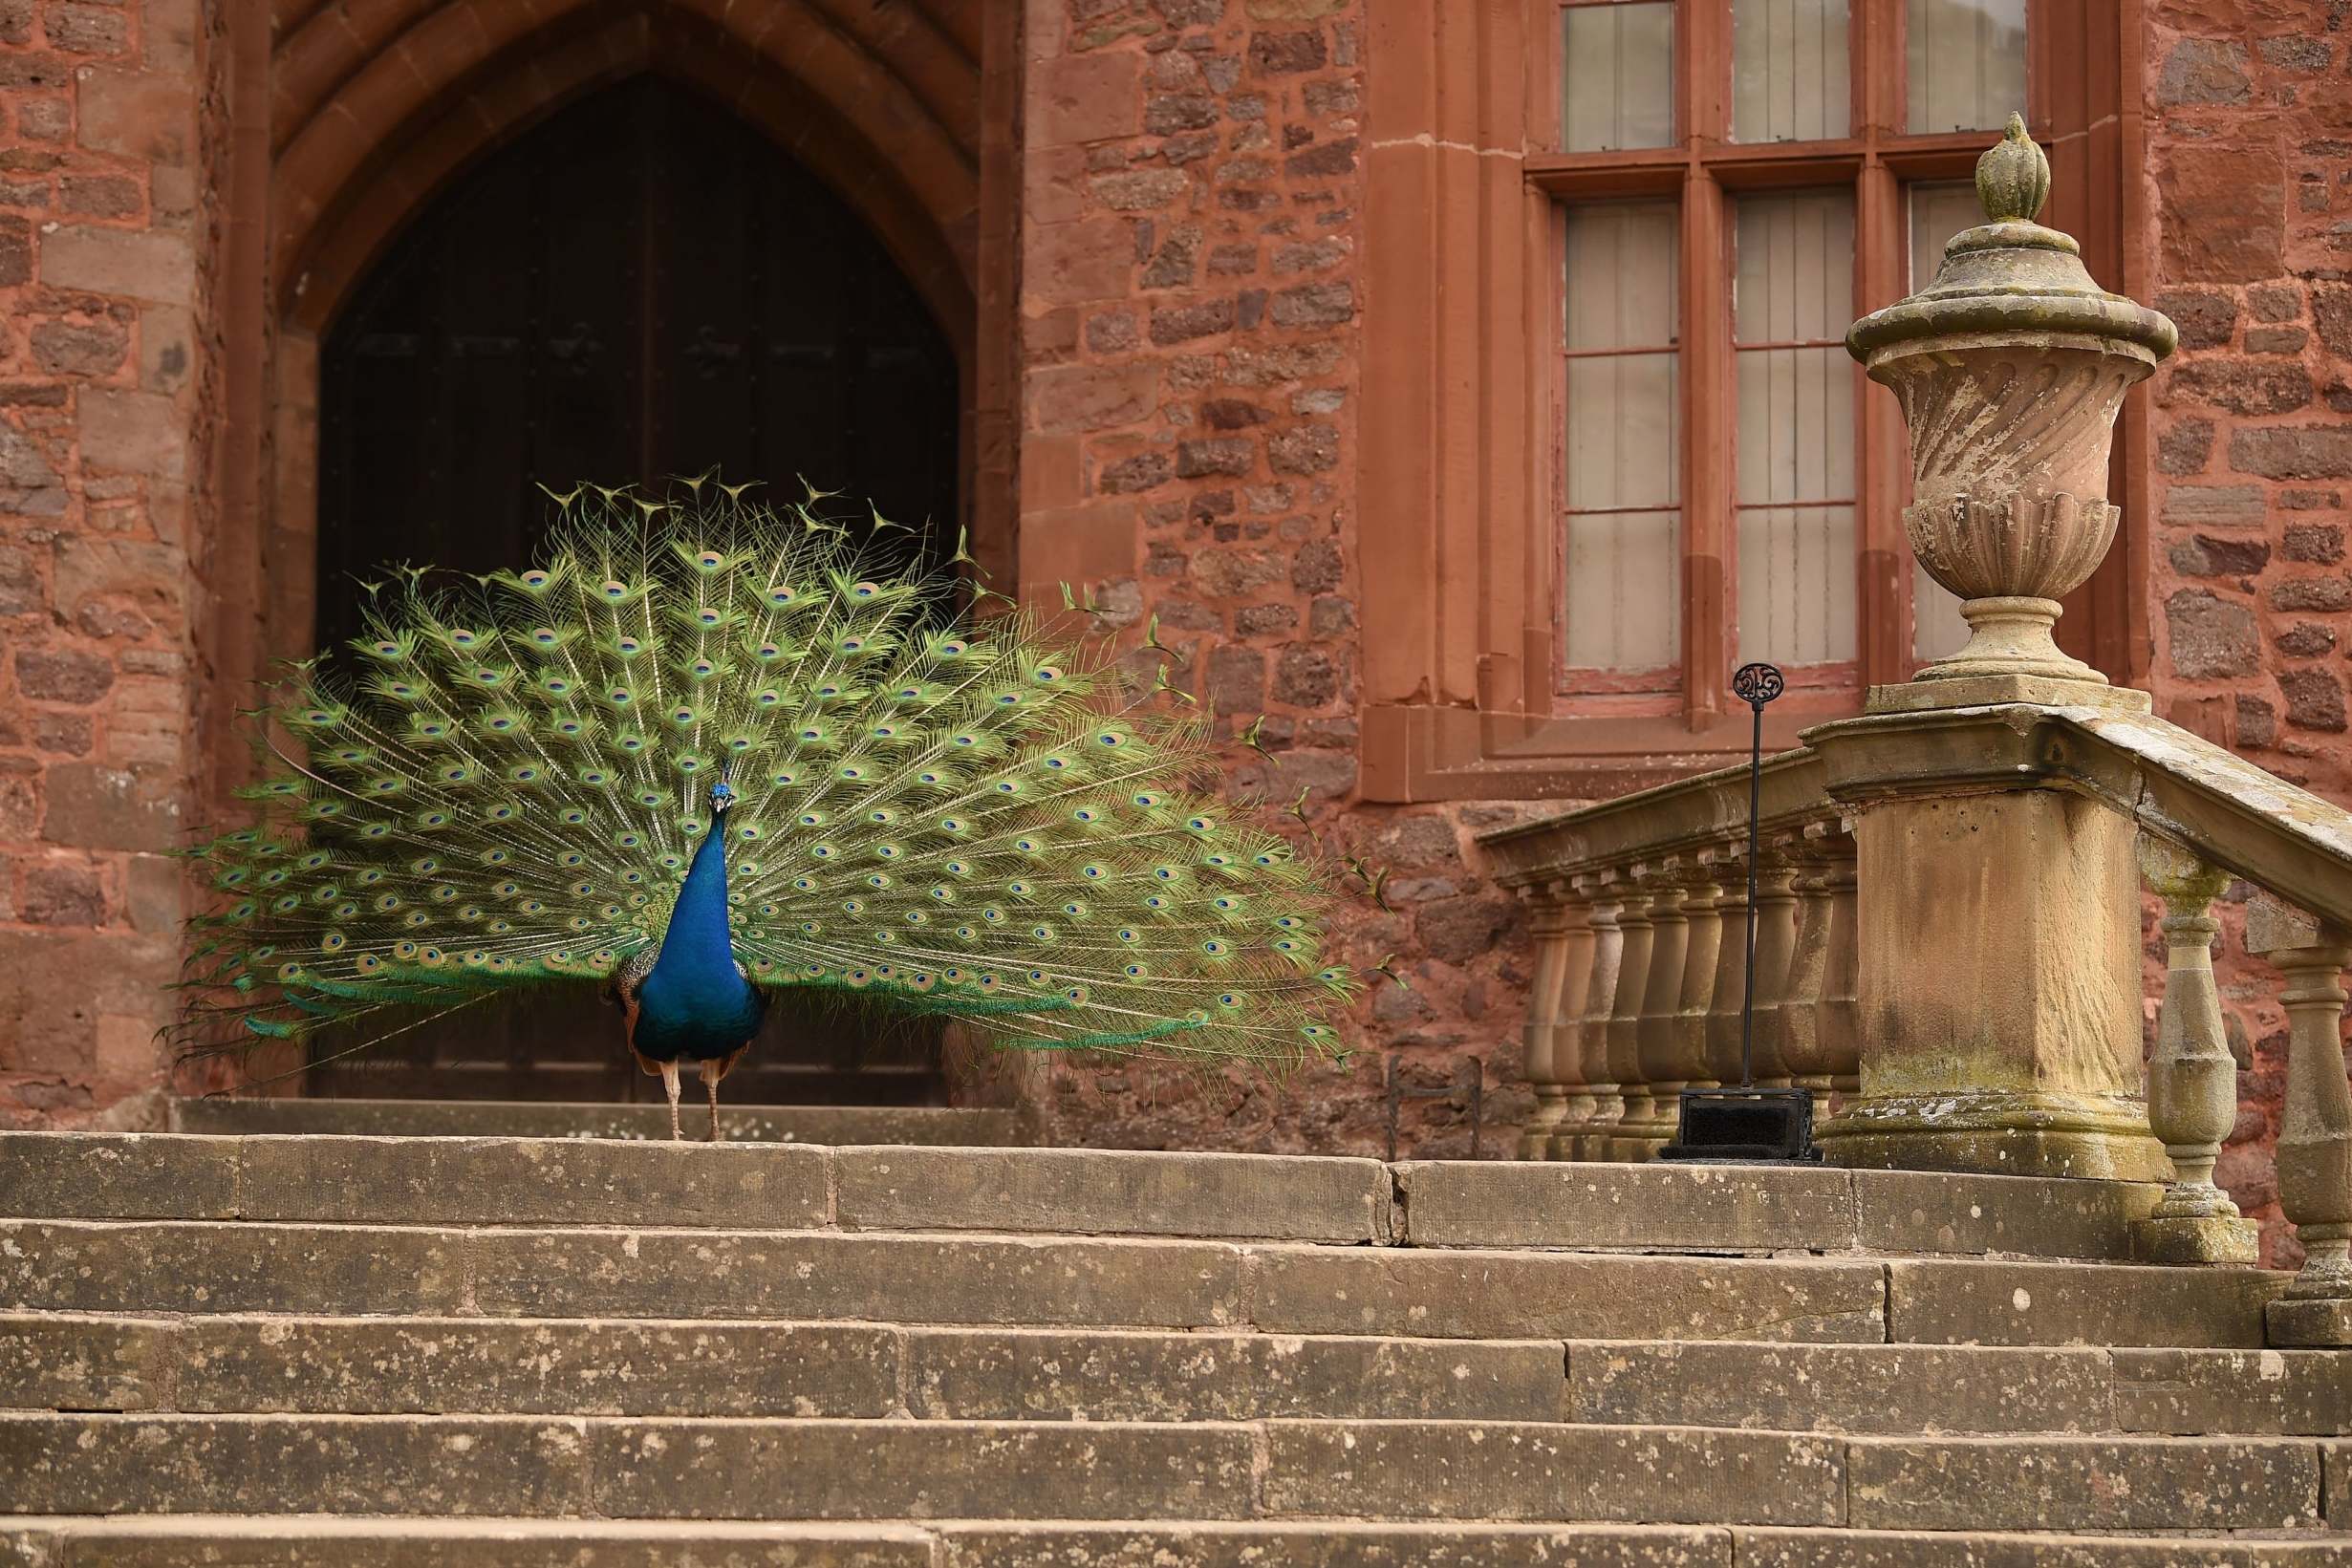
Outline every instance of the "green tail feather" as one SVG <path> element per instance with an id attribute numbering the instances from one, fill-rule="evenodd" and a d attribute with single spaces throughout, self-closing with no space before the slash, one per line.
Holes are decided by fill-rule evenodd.
<path id="1" fill-rule="evenodd" d="M 181 1042 L 196 1055 L 305 1033 L 388 1007 L 455 1006 L 525 984 L 597 984 L 660 937 L 723 771 L 732 782 L 730 901 L 735 950 L 758 985 L 816 987 L 963 1020 L 1001 1044 L 1291 1065 L 1340 1050 L 1339 1016 L 1356 983 L 1321 956 L 1336 868 L 1198 788 L 1215 756 L 1201 724 L 1020 616 L 955 625 L 956 581 L 888 574 L 841 531 L 743 501 L 743 488 L 698 485 L 668 505 L 585 485 L 567 496 L 542 562 L 443 594 L 408 570 L 382 591 L 349 660 L 297 665 L 262 720 L 273 772 L 248 791 L 259 822 L 194 848 L 220 895 L 197 927 Z"/>

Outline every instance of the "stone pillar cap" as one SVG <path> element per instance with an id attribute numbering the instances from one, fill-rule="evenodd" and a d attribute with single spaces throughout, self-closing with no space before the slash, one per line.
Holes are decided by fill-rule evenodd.
<path id="1" fill-rule="evenodd" d="M 2076 336 L 2100 340 L 2094 346 L 2155 361 L 2170 354 L 2177 344 L 2177 331 L 2168 316 L 2098 288 L 2082 262 L 2076 239 L 2032 221 L 2047 198 L 2050 182 L 2047 157 L 2027 135 L 2021 116 L 2011 114 L 2005 137 L 1979 160 L 1975 182 L 1988 223 L 1964 230 L 1948 242 L 1935 280 L 1915 294 L 1855 321 L 1845 337 L 1849 353 L 1866 363 L 1896 345 L 1914 345 L 1908 353 L 1931 347 L 1919 340 L 1959 338 L 1976 342 Z"/>

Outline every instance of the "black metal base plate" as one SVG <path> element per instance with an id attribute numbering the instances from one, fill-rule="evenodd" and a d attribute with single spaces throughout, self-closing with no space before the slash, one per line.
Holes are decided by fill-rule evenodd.
<path id="1" fill-rule="evenodd" d="M 1657 1159 L 1681 1162 L 1820 1163 L 1823 1155 L 1811 1143 L 1812 1099 L 1804 1089 L 1685 1089 L 1680 1095 L 1677 1137 L 1658 1151 Z"/>

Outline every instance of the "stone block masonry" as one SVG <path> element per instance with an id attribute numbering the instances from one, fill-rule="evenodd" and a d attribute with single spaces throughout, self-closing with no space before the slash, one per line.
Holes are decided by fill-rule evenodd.
<path id="1" fill-rule="evenodd" d="M 138 1124 L 158 1117 L 164 1061 L 154 1033 L 167 1015 L 184 898 L 174 848 L 191 816 L 193 653 L 189 628 L 201 579 L 207 438 L 219 387 L 212 348 L 199 326 L 210 297 L 223 105 L 214 48 L 197 0 L 0 0 L 0 1125 Z"/>
<path id="2" fill-rule="evenodd" d="M 2345 85 L 2352 46 L 2344 7 L 2322 0 L 2218 4 L 2211 0 L 2151 0 L 2146 11 L 2147 283 L 2137 291 L 2179 324 L 2181 349 L 2152 381 L 2153 515 L 2133 521 L 2149 531 L 2148 619 L 2156 654 L 2150 683 L 2161 714 L 2340 804 L 2352 802 L 2352 736 L 2345 697 L 2352 632 L 2352 97 Z M 2266 1258 L 2286 1265 L 2299 1258 L 2280 1218 L 2272 1162 L 2287 1042 L 2276 976 L 2243 952 L 2243 902 L 2225 897 L 2215 966 L 2240 1063 L 2239 1118 L 2216 1174 L 2247 1214 L 2264 1220 Z"/>
<path id="3" fill-rule="evenodd" d="M 1472 868 L 1464 829 L 1506 820 L 1510 807 L 1383 808 L 1355 803 L 1361 657 L 1354 515 L 1361 309 L 1366 0 L 1041 0 L 1030 11 L 1023 296 L 1022 570 L 1025 591 L 1058 606 L 1060 581 L 1090 591 L 1104 627 L 1134 649 L 1154 621 L 1171 679 L 1210 707 L 1227 735 L 1256 723 L 1269 758 L 1234 770 L 1233 789 L 1285 805 L 1305 790 L 1314 825 L 1392 870 L 1389 913 L 1365 903 L 1337 936 L 1342 959 L 1367 968 L 1396 953 L 1413 990 L 1379 984 L 1358 1007 L 1363 1055 L 1286 1086 L 1139 1067 L 1100 1070 L 1055 1062 L 1031 1087 L 1052 1140 L 1376 1152 L 1385 1117 L 1384 1058 L 1400 1049 L 1416 1084 L 1443 1086 L 1463 1052 L 1488 1061 L 1487 1121 L 1514 1125 L 1532 1104 L 1517 1063 L 1525 957 L 1511 901 Z M 1434 1099 L 1406 1102 L 1405 1143 L 1434 1155 L 1469 1152 L 1466 1106 Z"/>

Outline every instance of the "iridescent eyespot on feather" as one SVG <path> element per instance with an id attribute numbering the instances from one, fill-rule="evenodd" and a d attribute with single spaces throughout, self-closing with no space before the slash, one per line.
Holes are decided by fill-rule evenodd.
<path id="1" fill-rule="evenodd" d="M 1052 684 L 1062 679 L 1064 672 L 1056 666 L 1048 665 L 1041 665 L 1030 671 L 1030 678 L 1040 684 Z"/>
<path id="2" fill-rule="evenodd" d="M 1146 907 L 1155 911 L 1166 910 L 1170 905 L 1170 901 L 1161 895 L 1154 894 L 1147 896 L 1143 901 Z"/>
<path id="3" fill-rule="evenodd" d="M 1216 824 L 1209 819 L 1199 816 L 1189 817 L 1186 823 L 1187 828 L 1195 832 L 1206 832 L 1214 830 Z"/>
<path id="4" fill-rule="evenodd" d="M 723 557 L 715 551 L 703 550 L 695 557 L 696 564 L 705 571 L 715 570 L 723 565 Z"/>
<path id="5" fill-rule="evenodd" d="M 1107 748 L 1116 748 L 1125 745 L 1128 738 L 1119 732 L 1107 730 L 1098 734 L 1096 738 L 1099 744 Z"/>
<path id="6" fill-rule="evenodd" d="M 1141 979 L 1147 977 L 1148 972 L 1146 966 L 1139 964 L 1130 964 L 1124 967 L 1123 973 L 1132 979 Z"/>
<path id="7" fill-rule="evenodd" d="M 533 643 L 542 647 L 553 647 L 558 645 L 563 639 L 553 627 L 542 626 L 532 630 L 529 634 Z"/>
<path id="8" fill-rule="evenodd" d="M 852 585 L 849 591 L 849 595 L 852 598 L 860 600 L 869 600 L 876 596 L 880 591 L 878 585 L 868 581 L 861 581 Z"/>
<path id="9" fill-rule="evenodd" d="M 1176 869 L 1170 866 L 1163 865 L 1154 868 L 1153 874 L 1154 878 L 1163 882 L 1172 882 L 1176 880 L 1178 873 Z"/>
<path id="10" fill-rule="evenodd" d="M 1204 939 L 1200 945 L 1203 953 L 1211 956 L 1225 956 L 1229 950 L 1225 943 L 1213 938 Z"/>
<path id="11" fill-rule="evenodd" d="M 1031 885 L 1025 881 L 1016 880 L 1007 884 L 1005 890 L 1009 895 L 1018 898 L 1027 898 L 1033 891 Z"/>
<path id="12" fill-rule="evenodd" d="M 1093 824 L 1099 820 L 1098 813 L 1088 807 L 1080 807 L 1072 812 L 1073 819 L 1083 824 Z"/>
<path id="13" fill-rule="evenodd" d="M 1068 759 L 1057 755 L 1046 757 L 1042 762 L 1042 765 L 1050 771 L 1059 771 L 1067 769 L 1069 764 Z"/>
<path id="14" fill-rule="evenodd" d="M 976 940 L 979 935 L 977 929 L 967 924 L 959 926 L 954 929 L 954 934 L 959 938 L 964 941 L 969 942 Z"/>
<path id="15" fill-rule="evenodd" d="M 597 591 L 609 601 L 616 602 L 626 598 L 629 593 L 628 586 L 616 580 L 608 580 L 599 586 Z"/>
<path id="16" fill-rule="evenodd" d="M 1115 932 L 1116 939 L 1125 944 L 1133 944 L 1140 940 L 1140 934 L 1132 928 L 1121 928 Z"/>
<path id="17" fill-rule="evenodd" d="M 1098 864 L 1090 863 L 1080 868 L 1080 874 L 1084 877 L 1090 880 L 1099 880 L 1108 874 L 1107 869 Z"/>
<path id="18" fill-rule="evenodd" d="M 770 589 L 766 595 L 767 600 L 772 606 L 783 607 L 792 604 L 796 598 L 796 591 L 788 585 L 779 585 Z"/>
<path id="19" fill-rule="evenodd" d="M 1219 1006 L 1229 1010 L 1240 1010 L 1244 1004 L 1244 999 L 1240 994 L 1229 992 L 1219 994 L 1217 999 Z"/>

